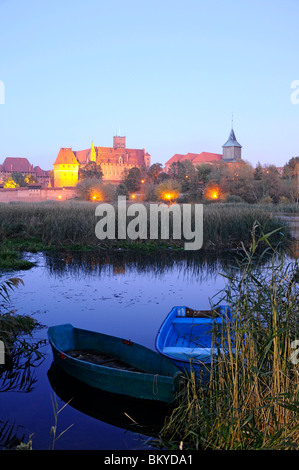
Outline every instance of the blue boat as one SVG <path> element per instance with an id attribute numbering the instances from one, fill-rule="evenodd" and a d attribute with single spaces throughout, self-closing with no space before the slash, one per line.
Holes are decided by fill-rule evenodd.
<path id="1" fill-rule="evenodd" d="M 215 347 L 212 348 L 212 331 L 223 324 L 226 316 L 230 317 L 230 311 L 229 307 L 221 305 L 214 310 L 194 310 L 185 306 L 177 306 L 173 308 L 162 324 L 156 338 L 156 348 L 158 352 L 166 358 L 170 360 L 179 368 L 183 371 L 190 373 L 191 370 L 197 372 L 204 369 L 203 365 L 211 364 L 212 356 L 215 360 L 217 356 L 217 351 Z"/>
<path id="2" fill-rule="evenodd" d="M 53 353 L 54 363 L 69 375 L 90 386 L 111 393 L 136 399 L 148 400 L 152 402 L 171 403 L 175 400 L 183 374 L 173 363 L 156 352 L 132 341 L 92 331 L 75 328 L 69 323 L 48 328 L 48 337 Z"/>

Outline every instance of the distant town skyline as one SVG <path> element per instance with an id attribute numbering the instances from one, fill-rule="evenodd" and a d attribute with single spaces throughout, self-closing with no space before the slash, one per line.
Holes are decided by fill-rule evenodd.
<path id="1" fill-rule="evenodd" d="M 47 170 L 51 169 L 60 148 L 89 149 L 93 140 L 95 146 L 110 147 L 112 135 L 125 135 L 128 148 L 145 149 L 151 156 L 151 162 L 165 163 L 175 154 L 210 152 L 220 154 L 230 132 L 232 112 L 234 116 L 234 130 L 243 149 L 241 156 L 255 167 L 258 162 L 282 166 L 299 153 L 299 102 L 291 97 L 299 86 L 298 57 L 298 26 L 299 3 L 294 0 L 245 0 L 241 2 L 234 0 L 205 2 L 201 0 L 149 0 L 106 1 L 102 0 L 70 1 L 0 0 L 0 30 L 1 52 L 0 79 L 3 98 L 0 102 L 0 162 L 7 157 L 26 157 L 33 164 Z"/>

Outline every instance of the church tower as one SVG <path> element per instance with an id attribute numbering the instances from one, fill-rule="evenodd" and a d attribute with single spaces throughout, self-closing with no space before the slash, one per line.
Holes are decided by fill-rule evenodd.
<path id="1" fill-rule="evenodd" d="M 223 146 L 223 155 L 222 157 L 223 161 L 228 162 L 233 162 L 237 161 L 241 159 L 241 151 L 242 147 L 238 142 L 236 139 L 235 134 L 233 129 L 232 127 L 229 137 L 227 141 Z"/>

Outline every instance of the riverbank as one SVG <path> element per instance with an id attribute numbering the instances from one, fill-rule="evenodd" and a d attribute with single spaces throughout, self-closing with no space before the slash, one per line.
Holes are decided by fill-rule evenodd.
<path id="1" fill-rule="evenodd" d="M 76 251 L 97 250 L 138 250 L 148 252 L 163 250 L 183 250 L 187 238 L 175 239 L 172 235 L 172 216 L 169 225 L 169 239 L 165 240 L 159 236 L 157 240 L 143 239 L 131 240 L 128 236 L 123 240 L 98 239 L 95 234 L 95 227 L 99 217 L 95 217 L 95 210 L 98 204 L 80 201 L 68 201 L 62 202 L 22 203 L 0 204 L 0 238 L 2 249 L 18 251 L 72 250 Z M 287 241 L 290 237 L 290 232 L 286 220 L 282 220 L 277 214 L 281 212 L 295 213 L 296 207 L 263 206 L 242 204 L 206 204 L 203 209 L 203 244 L 201 250 L 206 251 L 218 251 L 237 250 L 243 243 L 246 248 L 250 246 L 254 224 L 258 224 L 259 235 L 263 233 L 276 232 L 271 241 L 276 244 Z M 118 209 L 115 204 L 115 208 L 116 228 L 118 223 Z M 127 216 L 127 225 L 134 217 Z M 149 211 L 149 203 L 144 205 Z M 159 220 L 159 235 L 161 225 Z M 194 225 L 194 212 L 192 220 Z"/>
<path id="2" fill-rule="evenodd" d="M 22 259 L 22 252 L 55 251 L 90 251 L 113 252 L 125 251 L 130 252 L 153 253 L 161 251 L 184 251 L 185 238 L 177 240 L 172 237 L 172 220 L 170 216 L 169 232 L 170 236 L 168 240 L 158 239 L 132 240 L 128 237 L 124 240 L 98 239 L 95 234 L 95 227 L 98 219 L 95 215 L 95 210 L 98 204 L 79 201 L 67 201 L 69 202 L 25 203 L 0 204 L 0 238 L 1 242 L 0 257 L 0 269 L 4 270 L 17 269 L 29 269 L 33 264 L 29 261 Z M 241 204 L 209 204 L 204 206 L 203 215 L 203 243 L 201 251 L 207 252 L 236 252 L 243 245 L 248 248 L 251 242 L 253 225 L 258 222 L 258 234 L 275 232 L 271 242 L 277 245 L 280 243 L 287 244 L 291 235 L 287 221 L 275 215 L 280 213 L 283 209 L 277 207 L 253 206 Z M 284 213 L 294 213 L 294 207 L 283 207 Z M 118 212 L 115 204 L 116 222 L 117 226 Z M 133 218 L 127 217 L 127 224 Z"/>

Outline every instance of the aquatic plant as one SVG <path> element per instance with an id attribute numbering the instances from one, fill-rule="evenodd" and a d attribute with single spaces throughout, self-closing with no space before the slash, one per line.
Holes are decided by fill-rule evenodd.
<path id="1" fill-rule="evenodd" d="M 202 449 L 248 450 L 253 449 L 299 449 L 299 382 L 298 367 L 299 325 L 298 262 L 290 262 L 283 256 L 278 256 L 270 241 L 270 234 L 260 235 L 257 239 L 255 226 L 249 251 L 244 248 L 244 259 L 235 266 L 235 274 L 226 275 L 227 285 L 222 294 L 221 302 L 226 301 L 234 311 L 233 316 L 224 322 L 221 335 L 214 337 L 215 346 L 219 347 L 218 358 L 208 368 L 209 377 L 207 381 L 196 379 L 193 373 L 188 377 L 178 405 L 160 433 L 160 444 L 167 448 Z M 270 250 L 272 254 L 271 261 L 259 269 L 258 264 Z M 261 242 L 266 242 L 267 248 L 264 253 L 258 255 L 258 247 Z"/>
<path id="2" fill-rule="evenodd" d="M 37 365 L 44 359 L 43 355 L 39 350 L 44 341 L 31 342 L 31 334 L 34 329 L 42 327 L 37 321 L 28 315 L 20 315 L 8 308 L 8 303 L 11 291 L 24 282 L 18 278 L 11 278 L 4 281 L 0 285 L 0 295 L 2 300 L 0 314 L 0 341 L 4 344 L 5 356 L 4 364 L 0 364 L 0 392 L 11 391 L 30 391 L 35 381 L 32 371 L 32 367 Z"/>
<path id="3" fill-rule="evenodd" d="M 149 244 L 157 249 L 168 249 L 169 246 L 182 249 L 186 240 L 173 238 L 172 216 L 170 219 L 169 231 L 170 235 L 168 240 L 157 239 L 135 240 L 128 239 L 122 240 L 99 240 L 95 234 L 95 227 L 98 219 L 95 215 L 96 203 L 80 201 L 21 203 L 0 204 L 0 240 L 4 246 L 14 249 L 26 250 L 59 249 L 100 249 L 105 250 L 118 249 L 121 243 L 127 249 L 136 249 L 136 243 L 145 248 Z M 254 221 L 258 222 L 264 232 L 270 232 L 280 228 L 276 233 L 272 243 L 279 243 L 289 238 L 290 232 L 286 221 L 280 220 L 278 215 L 274 216 L 269 208 L 260 209 L 257 205 L 251 206 L 247 204 L 205 204 L 203 214 L 203 251 L 218 251 L 235 249 L 240 247 L 241 241 L 248 248 L 251 241 L 251 232 Z M 116 228 L 118 225 L 118 213 L 117 204 L 115 204 L 116 222 Z M 159 218 L 158 234 L 161 234 L 161 222 Z M 149 203 L 144 205 L 149 211 Z M 127 217 L 128 224 L 132 217 Z"/>

